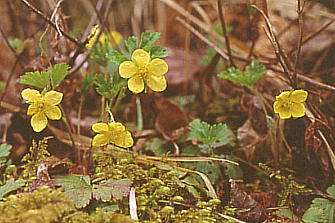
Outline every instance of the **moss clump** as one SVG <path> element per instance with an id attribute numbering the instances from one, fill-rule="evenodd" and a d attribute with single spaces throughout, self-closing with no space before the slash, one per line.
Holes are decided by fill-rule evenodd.
<path id="1" fill-rule="evenodd" d="M 129 223 L 138 222 L 133 220 L 128 216 L 122 215 L 123 214 L 109 213 L 102 210 L 98 209 L 98 210 L 90 214 L 86 213 L 87 212 L 78 211 L 65 217 L 62 222 L 73 223 L 84 223 L 82 222 L 89 223 Z"/>
<path id="2" fill-rule="evenodd" d="M 0 204 L 0 222 L 5 223 L 20 223 L 24 222 L 29 223 L 49 223 L 58 222 L 65 214 L 75 210 L 74 206 L 72 201 L 68 200 L 64 193 L 59 190 L 52 190 L 47 187 L 41 187 L 41 188 L 31 193 L 23 193 L 15 195 L 12 195 L 5 199 L 5 202 Z"/>

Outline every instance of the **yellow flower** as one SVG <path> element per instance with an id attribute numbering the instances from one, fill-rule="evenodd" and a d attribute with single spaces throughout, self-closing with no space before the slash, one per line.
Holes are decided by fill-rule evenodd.
<path id="1" fill-rule="evenodd" d="M 115 31 L 113 31 L 109 34 L 102 33 L 99 38 L 99 42 L 104 43 L 108 43 L 112 48 L 118 45 L 119 45 L 122 40 L 122 36 L 119 32 Z M 91 49 L 97 37 L 100 32 L 100 28 L 97 27 L 97 26 L 93 26 L 91 30 L 91 36 L 89 41 L 86 45 L 87 50 L 88 49 Z"/>
<path id="2" fill-rule="evenodd" d="M 308 92 L 303 90 L 290 90 L 292 91 L 287 91 L 283 92 L 278 96 L 276 96 L 276 100 L 274 103 L 274 111 L 275 113 L 279 113 L 279 117 L 282 119 L 287 119 L 292 117 L 290 116 L 297 117 L 301 117 L 305 115 L 305 108 L 303 102 L 305 102 L 307 98 L 308 94 Z"/>
<path id="3" fill-rule="evenodd" d="M 115 122 L 111 122 L 107 124 L 105 123 L 97 123 L 93 125 L 92 124 L 92 129 L 95 133 L 99 133 L 98 134 L 94 136 L 92 143 L 93 146 L 102 146 L 106 145 L 110 143 L 117 145 L 115 146 L 125 147 L 125 148 L 133 146 L 134 142 L 130 132 L 126 130 L 123 124 Z"/>
<path id="4" fill-rule="evenodd" d="M 30 104 L 28 108 L 27 115 L 32 115 L 31 122 L 32 129 L 36 132 L 40 132 L 46 128 L 48 122 L 47 119 L 48 118 L 52 120 L 58 120 L 62 118 L 62 114 L 58 106 L 62 100 L 63 94 L 59 92 L 55 91 L 50 91 L 45 93 L 41 95 L 39 91 L 31 89 L 24 89 L 21 93 L 22 97 Z"/>
<path id="5" fill-rule="evenodd" d="M 141 49 L 138 49 L 133 52 L 132 57 L 132 61 L 126 61 L 120 64 L 119 69 L 120 76 L 124 78 L 130 78 L 128 81 L 128 89 L 135 93 L 139 93 L 143 91 L 146 85 L 154 91 L 160 92 L 165 90 L 167 86 L 166 81 L 164 75 L 168 70 L 168 65 L 164 60 L 160 59 L 155 59 L 151 60 L 149 53 Z"/>

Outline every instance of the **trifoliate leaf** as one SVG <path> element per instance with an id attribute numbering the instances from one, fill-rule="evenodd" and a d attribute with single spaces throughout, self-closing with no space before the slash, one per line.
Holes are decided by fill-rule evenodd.
<path id="1" fill-rule="evenodd" d="M 106 201 L 110 201 L 112 197 L 116 199 L 120 199 L 129 194 L 130 188 L 130 187 L 132 183 L 130 180 L 126 179 L 121 179 L 123 180 L 109 180 L 106 182 L 102 184 L 93 186 L 93 197 L 98 200 Z"/>
<path id="2" fill-rule="evenodd" d="M 189 123 L 189 127 L 190 133 L 188 139 L 191 140 L 196 140 L 201 142 L 204 143 L 204 147 L 209 147 L 214 148 L 225 145 L 229 144 L 233 144 L 234 142 L 235 137 L 231 130 L 229 130 L 226 124 L 218 123 L 220 124 L 209 125 L 208 123 L 200 121 L 201 120 L 196 119 Z"/>
<path id="3" fill-rule="evenodd" d="M 1 167 L 7 163 L 7 157 L 9 156 L 10 152 L 10 151 L 12 147 L 11 145 L 3 144 L 1 144 L 0 147 L 0 167 Z"/>
<path id="4" fill-rule="evenodd" d="M 111 62 L 117 65 L 118 65 L 125 61 L 129 60 L 129 58 L 128 58 L 122 54 L 120 53 L 116 50 L 112 48 L 111 47 L 107 54 L 107 59 L 111 60 L 109 61 Z"/>
<path id="5" fill-rule="evenodd" d="M 89 176 L 72 175 L 69 175 L 65 176 L 59 176 L 54 179 L 55 184 L 63 187 L 65 191 L 64 193 L 72 200 L 73 200 L 75 205 L 77 208 L 81 208 L 86 207 L 89 203 L 92 197 L 92 189 Z"/>
<path id="6" fill-rule="evenodd" d="M 242 71 L 236 68 L 228 68 L 227 71 L 221 72 L 221 73 L 217 75 L 221 78 L 226 79 L 243 86 L 251 88 L 253 84 L 254 84 L 264 75 L 266 70 L 265 66 L 257 61 L 252 61 L 251 66 L 247 66 L 245 72 Z"/>
<path id="7" fill-rule="evenodd" d="M 68 73 L 70 68 L 67 64 L 63 63 L 59 64 L 57 64 L 53 67 L 49 67 L 47 72 L 42 72 L 38 71 L 32 72 L 26 72 L 25 75 L 21 75 L 19 80 L 18 81 L 19 83 L 39 88 L 49 88 L 49 90 L 51 90 L 55 88 L 61 83 Z"/>
<path id="8" fill-rule="evenodd" d="M 134 36 L 132 36 L 127 39 L 129 40 L 125 40 L 125 44 L 128 49 L 129 53 L 132 54 L 134 50 L 135 51 L 137 48 L 137 38 Z"/>
<path id="9" fill-rule="evenodd" d="M 142 33 L 141 36 L 140 44 L 139 48 L 143 49 L 143 48 L 152 46 L 160 37 L 160 33 L 156 32 L 152 33 L 148 31 L 146 31 Z"/>
<path id="10" fill-rule="evenodd" d="M 1 201 L 4 197 L 5 196 L 9 193 L 16 190 L 21 187 L 25 185 L 25 180 L 19 179 L 21 180 L 16 180 L 16 182 L 13 178 L 11 179 L 4 185 L 0 187 L 0 199 Z"/>

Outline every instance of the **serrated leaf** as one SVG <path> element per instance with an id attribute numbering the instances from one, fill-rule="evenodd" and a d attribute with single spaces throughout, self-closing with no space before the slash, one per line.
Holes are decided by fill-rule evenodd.
<path id="1" fill-rule="evenodd" d="M 51 83 L 51 87 L 50 90 L 54 89 L 55 88 L 61 83 L 68 73 L 68 72 L 70 68 L 67 64 L 63 63 L 59 64 L 55 64 L 54 67 L 49 67 L 47 72 L 42 72 L 38 71 L 32 72 L 26 72 L 25 75 L 21 75 L 19 80 L 18 81 L 19 83 L 39 88 L 47 88 Z"/>
<path id="2" fill-rule="evenodd" d="M 201 142 L 205 144 L 203 147 L 204 148 L 210 147 L 214 148 L 225 145 L 229 144 L 233 144 L 233 142 L 235 138 L 233 133 L 228 128 L 226 124 L 221 123 L 213 125 L 209 125 L 208 123 L 200 121 L 201 120 L 196 119 L 189 123 L 189 127 L 190 133 L 188 139 L 191 140 L 196 140 Z"/>
<path id="3" fill-rule="evenodd" d="M 127 82 L 126 80 L 122 78 L 115 74 L 110 78 L 108 77 L 103 77 L 105 76 L 101 74 L 97 74 L 95 78 L 95 84 L 97 85 L 96 89 L 97 93 L 98 93 L 103 96 L 110 99 L 114 99 L 118 94 L 121 89 Z"/>
<path id="4" fill-rule="evenodd" d="M 82 81 L 82 85 L 81 90 L 82 88 L 82 93 L 86 94 L 92 86 L 94 83 L 96 77 L 96 73 L 91 73 L 85 76 L 84 77 Z"/>
<path id="5" fill-rule="evenodd" d="M 304 214 L 302 220 L 303 223 L 327 223 L 327 220 L 326 220 L 324 215 L 323 210 L 320 209 L 315 207 L 310 207 Z"/>
<path id="6" fill-rule="evenodd" d="M 123 180 L 110 180 L 102 184 L 93 186 L 93 197 L 98 200 L 106 201 L 110 201 L 112 197 L 116 199 L 120 199 L 129 194 L 130 188 L 132 183 L 130 180 L 126 179 L 121 179 Z"/>
<path id="7" fill-rule="evenodd" d="M 251 65 L 246 67 L 246 72 L 244 72 L 236 68 L 228 68 L 227 71 L 221 72 L 221 73 L 217 75 L 221 78 L 226 79 L 243 86 L 251 88 L 265 73 L 266 69 L 265 66 L 257 61 L 252 61 Z"/>
<path id="8" fill-rule="evenodd" d="M 156 32 L 152 33 L 148 31 L 146 31 L 142 33 L 141 36 L 140 44 L 139 48 L 143 49 L 144 48 L 150 46 L 152 46 L 160 37 L 160 33 Z"/>
<path id="9" fill-rule="evenodd" d="M 167 48 L 159 46 L 154 46 L 146 48 L 143 49 L 147 51 L 151 53 L 150 54 L 152 59 L 159 58 L 164 58 L 168 56 L 167 49 Z"/>
<path id="10" fill-rule="evenodd" d="M 134 36 L 132 36 L 127 39 L 129 40 L 125 40 L 125 44 L 128 49 L 129 53 L 132 54 L 134 50 L 135 51 L 137 48 L 137 38 Z"/>
<path id="11" fill-rule="evenodd" d="M 0 167 L 1 167 L 7 163 L 7 157 L 9 156 L 10 152 L 10 151 L 12 147 L 11 145 L 3 144 L 1 144 L 0 147 Z"/>
<path id="12" fill-rule="evenodd" d="M 0 199 L 1 201 L 4 197 L 5 196 L 9 193 L 16 190 L 21 187 L 25 185 L 25 180 L 19 179 L 21 180 L 16 180 L 16 182 L 13 178 L 11 179 L 4 185 L 0 187 Z"/>
<path id="13" fill-rule="evenodd" d="M 44 72 L 37 71 L 33 72 L 26 72 L 25 75 L 21 75 L 19 80 L 17 81 L 22 84 L 39 88 L 45 88 L 48 86 L 49 82 L 49 76 L 48 72 Z"/>
<path id="14" fill-rule="evenodd" d="M 335 185 L 331 185 L 333 186 L 328 187 L 326 191 L 327 191 L 327 193 L 333 197 L 335 200 Z"/>
<path id="15" fill-rule="evenodd" d="M 107 57 L 110 61 L 111 62 L 118 65 L 125 61 L 129 60 L 129 58 L 127 58 L 127 57 L 120 53 L 116 50 L 112 48 L 111 47 L 107 54 Z"/>
<path id="16" fill-rule="evenodd" d="M 64 63 L 59 63 L 61 64 L 56 64 L 52 67 L 50 67 L 48 68 L 48 72 L 50 76 L 52 89 L 54 89 L 62 82 L 69 72 L 70 66 Z"/>
<path id="17" fill-rule="evenodd" d="M 65 176 L 57 176 L 54 180 L 55 184 L 63 187 L 65 191 L 64 192 L 70 199 L 74 201 L 74 203 L 77 208 L 81 208 L 86 207 L 89 203 L 92 197 L 92 187 L 90 181 L 90 177 L 88 176 L 72 175 L 69 175 Z"/>

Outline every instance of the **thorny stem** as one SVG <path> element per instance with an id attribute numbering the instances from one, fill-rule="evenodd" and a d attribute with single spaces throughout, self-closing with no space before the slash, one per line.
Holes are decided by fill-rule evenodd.
<path id="1" fill-rule="evenodd" d="M 222 27 L 223 33 L 225 40 L 227 50 L 230 63 L 231 66 L 235 67 L 235 64 L 234 64 L 231 50 L 230 43 L 227 32 L 225 22 L 222 8 L 222 4 L 221 0 L 218 0 L 218 9 L 219 13 L 220 21 Z"/>
<path id="2" fill-rule="evenodd" d="M 297 88 L 297 69 L 300 59 L 302 43 L 303 35 L 303 16 L 304 2 L 302 6 L 301 4 L 301 0 L 297 0 L 298 7 L 297 10 L 298 15 L 299 19 L 298 18 L 299 26 L 299 35 L 298 46 L 297 50 L 296 57 L 293 74 L 292 77 L 292 88 L 295 89 Z"/>
<path id="3" fill-rule="evenodd" d="M 72 42 L 76 44 L 77 45 L 81 45 L 81 43 L 76 39 L 71 36 L 62 29 L 59 27 L 48 18 L 40 11 L 32 5 L 26 0 L 21 0 L 22 4 L 23 3 L 46 22 L 50 25 L 57 31 L 58 31 L 68 39 Z"/>
<path id="4" fill-rule="evenodd" d="M 62 106 L 60 105 L 58 106 L 60 107 L 62 114 L 63 114 L 62 119 L 63 120 L 65 124 L 71 140 L 73 148 L 76 149 L 76 146 L 74 138 L 72 134 L 71 127 L 70 127 L 67 115 L 64 110 Z"/>

